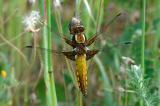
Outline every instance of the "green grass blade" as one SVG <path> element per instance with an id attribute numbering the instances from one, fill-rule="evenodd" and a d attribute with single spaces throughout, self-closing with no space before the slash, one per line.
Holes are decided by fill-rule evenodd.
<path id="1" fill-rule="evenodd" d="M 56 91 L 55 86 L 53 69 L 52 56 L 51 54 L 46 52 L 44 55 L 44 62 L 45 66 L 44 64 L 45 67 L 44 78 L 46 86 L 46 93 L 47 105 L 50 106 L 57 106 L 57 102 Z M 48 24 L 44 26 L 43 33 L 43 47 L 49 49 L 51 49 L 51 33 L 49 29 L 48 30 L 48 26 L 50 29 L 51 25 L 51 0 L 44 0 L 44 5 L 43 3 L 41 4 L 45 6 L 43 6 L 44 8 L 44 12 L 45 22 Z"/>
<path id="2" fill-rule="evenodd" d="M 142 43 L 141 47 L 142 45 L 141 49 L 142 47 L 141 52 L 141 63 L 142 67 L 143 75 L 145 74 L 145 19 L 146 15 L 145 11 L 146 7 L 146 0 L 143 0 L 142 5 L 142 40 L 141 38 L 142 42 Z M 143 101 L 141 101 L 141 106 L 143 106 Z M 143 77 L 142 76 L 142 78 L 143 78 Z"/>

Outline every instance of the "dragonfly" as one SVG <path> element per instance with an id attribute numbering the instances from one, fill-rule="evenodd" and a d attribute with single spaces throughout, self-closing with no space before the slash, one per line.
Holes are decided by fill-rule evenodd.
<path id="1" fill-rule="evenodd" d="M 87 40 L 85 35 L 84 33 L 85 29 L 81 22 L 77 17 L 73 17 L 69 25 L 69 29 L 70 33 L 72 36 L 72 40 L 69 39 L 65 37 L 64 39 L 66 43 L 72 47 L 73 47 L 73 50 L 71 51 L 62 51 L 61 53 L 69 59 L 73 61 L 75 61 L 76 69 L 76 76 L 78 83 L 79 88 L 81 91 L 83 95 L 87 95 L 87 63 L 86 61 L 90 59 L 96 55 L 99 51 L 98 49 L 90 50 L 87 47 L 89 46 L 96 40 L 97 36 L 95 36 L 92 38 L 88 40 Z M 28 48 L 32 48 L 32 46 L 25 46 Z"/>
<path id="2" fill-rule="evenodd" d="M 87 38 L 85 34 L 85 29 L 79 18 L 74 16 L 71 20 L 68 28 L 70 33 L 72 37 L 71 40 L 65 37 L 63 37 L 64 40 L 66 44 L 70 45 L 73 49 L 70 51 L 63 51 L 59 52 L 61 53 L 67 58 L 73 61 L 75 61 L 75 65 L 76 69 L 75 68 L 76 77 L 78 84 L 80 90 L 85 97 L 87 94 L 87 88 L 88 84 L 87 77 L 87 61 L 94 57 L 94 56 L 100 52 L 100 50 L 98 49 L 91 49 L 91 51 L 88 47 L 94 43 L 97 39 L 98 37 L 102 32 L 98 33 L 100 34 L 95 34 L 92 38 L 88 39 Z M 119 15 L 120 17 L 120 13 L 113 18 L 113 19 L 109 21 L 108 25 L 112 23 L 112 21 L 116 19 Z M 60 53 L 55 50 L 50 50 L 55 53 Z M 35 48 L 32 46 L 25 46 L 28 48 Z M 124 42 L 124 44 L 130 44 L 130 42 Z M 36 47 L 37 48 L 45 50 L 44 49 L 46 48 Z"/>

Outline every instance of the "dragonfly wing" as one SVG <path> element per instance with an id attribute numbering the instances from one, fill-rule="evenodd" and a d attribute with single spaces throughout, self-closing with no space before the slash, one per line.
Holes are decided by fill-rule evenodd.
<path id="1" fill-rule="evenodd" d="M 40 47 L 27 46 L 24 48 L 29 48 L 33 49 L 36 48 L 42 51 L 44 51 L 58 54 L 62 54 L 68 58 L 69 59 L 75 61 L 76 52 L 74 51 L 60 51 L 49 49 L 44 48 Z"/>
<path id="2" fill-rule="evenodd" d="M 75 61 L 76 52 L 75 51 L 71 51 L 65 52 L 67 51 L 62 51 L 63 55 L 64 55 L 69 59 Z"/>
<path id="3" fill-rule="evenodd" d="M 86 42 L 86 46 L 90 46 L 97 38 L 99 36 L 96 35 L 94 36 Z"/>
<path id="4" fill-rule="evenodd" d="M 88 60 L 92 58 L 93 56 L 99 52 L 99 50 L 95 50 L 97 49 L 93 50 L 87 50 L 86 56 L 86 60 Z"/>
<path id="5" fill-rule="evenodd" d="M 65 37 L 64 38 L 65 42 L 74 48 L 76 47 L 76 44 L 72 41 L 68 39 Z"/>
<path id="6" fill-rule="evenodd" d="M 45 52 L 54 53 L 58 54 L 62 54 L 62 51 L 54 50 L 41 47 L 28 46 L 23 47 L 26 48 L 28 48 L 34 50 L 39 50 Z"/>

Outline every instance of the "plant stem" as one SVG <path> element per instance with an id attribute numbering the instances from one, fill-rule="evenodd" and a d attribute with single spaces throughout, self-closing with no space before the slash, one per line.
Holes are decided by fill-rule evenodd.
<path id="1" fill-rule="evenodd" d="M 157 72 L 157 76 L 158 86 L 159 84 L 158 88 L 160 88 L 160 73 L 159 70 L 160 68 L 159 67 L 160 65 L 159 60 L 158 56 L 159 58 L 159 48 L 158 44 L 159 46 L 160 36 L 160 21 L 157 26 L 156 35 L 155 41 L 154 44 L 154 61 L 155 59 L 154 64 L 154 68 L 155 68 Z M 157 6 L 156 4 L 157 11 L 155 13 L 155 18 L 157 18 L 157 13 L 159 13 L 160 9 L 160 4 L 159 6 L 160 1 L 158 1 L 160 0 L 156 1 Z M 158 93 L 159 91 L 158 95 L 160 98 L 160 89 L 159 89 Z"/>
<path id="2" fill-rule="evenodd" d="M 54 76 L 52 64 L 52 55 L 49 53 L 45 53 L 44 56 L 44 61 L 45 65 L 44 65 L 45 67 L 44 78 L 46 86 L 46 97 L 47 105 L 50 106 L 57 106 L 57 102 L 56 91 L 55 87 Z M 45 22 L 48 24 L 44 26 L 43 33 L 43 47 L 49 49 L 51 49 L 51 33 L 49 29 L 48 28 L 48 27 L 51 28 L 51 0 L 44 0 L 44 14 Z"/>
<path id="3" fill-rule="evenodd" d="M 141 49 L 142 47 L 141 52 L 141 59 L 142 73 L 143 73 L 141 78 L 144 78 L 143 77 L 145 73 L 145 18 L 146 12 L 145 14 L 146 4 L 146 0 L 143 0 L 142 3 L 142 40 L 141 38 L 142 42 L 142 43 L 141 47 L 142 45 Z M 143 101 L 141 101 L 141 106 L 143 106 Z M 143 80 L 144 79 L 142 79 L 142 80 Z"/>
<path id="4" fill-rule="evenodd" d="M 142 45 L 141 58 L 141 62 L 143 74 L 145 73 L 145 14 L 146 16 L 145 12 L 146 4 L 146 0 L 143 0 L 142 7 L 142 40 L 141 38 L 142 42 L 142 43 L 141 47 Z"/>
<path id="5" fill-rule="evenodd" d="M 105 90 L 104 92 L 105 94 L 104 100 L 105 98 L 105 104 L 109 106 L 112 104 L 112 106 L 116 105 L 115 104 L 115 102 L 113 105 L 113 101 L 112 94 L 105 89 L 110 89 L 108 90 L 112 89 L 112 88 L 109 81 L 108 77 L 105 71 L 105 68 L 98 56 L 95 56 L 94 59 L 99 68 L 99 69 L 101 73 L 102 78 L 104 82 L 103 81 Z"/>
<path id="6" fill-rule="evenodd" d="M 57 22 L 58 31 L 61 37 L 63 38 L 64 35 L 63 32 L 61 19 L 62 15 L 61 17 L 61 12 L 59 8 L 55 7 L 54 8 L 54 13 L 56 24 Z M 76 79 L 76 77 L 73 73 L 73 69 L 72 69 L 68 59 L 65 57 L 65 60 L 69 74 L 74 84 L 74 85 L 78 85 Z M 63 39 L 61 39 L 63 49 L 64 48 L 66 48 L 66 47 L 65 43 Z M 69 100 L 71 98 L 67 98 L 67 97 L 65 98 Z M 79 87 L 77 86 L 76 86 L 77 88 Z"/>

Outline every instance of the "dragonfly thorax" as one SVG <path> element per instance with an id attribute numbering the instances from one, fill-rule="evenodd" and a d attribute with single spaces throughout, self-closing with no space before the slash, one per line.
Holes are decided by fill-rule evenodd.
<path id="1" fill-rule="evenodd" d="M 77 34 L 75 35 L 75 39 L 76 43 L 85 43 L 85 38 L 84 34 L 80 33 L 81 34 Z"/>
<path id="2" fill-rule="evenodd" d="M 86 54 L 88 49 L 86 49 L 86 47 L 82 44 L 84 43 L 79 43 L 76 48 L 72 49 L 75 51 L 76 55 L 81 55 Z"/>

